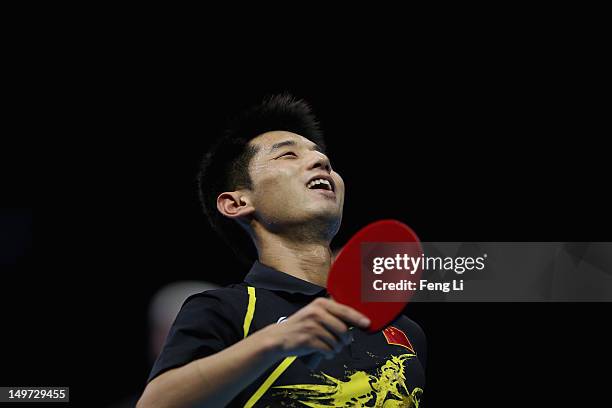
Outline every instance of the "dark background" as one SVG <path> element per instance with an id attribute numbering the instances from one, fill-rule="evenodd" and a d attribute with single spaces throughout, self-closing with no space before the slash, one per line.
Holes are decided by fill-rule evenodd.
<path id="1" fill-rule="evenodd" d="M 397 218 L 409 224 L 424 241 L 610 241 L 609 176 L 602 127 L 603 107 L 597 100 L 598 82 L 592 71 L 598 64 L 584 55 L 578 71 L 567 65 L 567 54 L 553 50 L 469 52 L 444 58 L 401 61 L 362 56 L 340 66 L 323 56 L 295 61 L 265 58 L 254 51 L 223 67 L 203 49 L 196 55 L 170 45 L 143 49 L 128 45 L 105 58 L 87 54 L 69 69 L 70 90 L 54 82 L 43 103 L 58 110 L 52 122 L 43 121 L 36 147 L 22 142 L 13 158 L 3 216 L 3 233 L 22 240 L 3 259 L 1 385 L 70 385 L 72 402 L 101 407 L 141 391 L 150 368 L 147 358 L 147 305 L 154 291 L 174 280 L 201 279 L 224 285 L 241 279 L 246 270 L 210 230 L 199 208 L 194 181 L 200 157 L 235 112 L 260 100 L 264 95 L 286 90 L 311 102 L 326 134 L 332 165 L 343 175 L 347 190 L 343 226 L 336 242 L 343 243 L 363 225 L 380 218 Z M 405 312 L 424 328 L 429 344 L 427 407 L 488 406 L 507 401 L 521 406 L 578 405 L 606 394 L 604 382 L 610 363 L 609 303 L 481 304 L 413 304 Z"/>

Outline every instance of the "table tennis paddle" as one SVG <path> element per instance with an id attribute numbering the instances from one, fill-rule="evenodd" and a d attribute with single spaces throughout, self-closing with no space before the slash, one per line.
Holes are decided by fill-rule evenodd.
<path id="1" fill-rule="evenodd" d="M 402 291 L 400 296 L 394 296 L 392 300 L 380 301 L 366 301 L 363 296 L 364 284 L 362 277 L 371 272 L 371 265 L 364 263 L 374 257 L 392 257 L 396 255 L 399 247 L 409 256 L 416 257 L 420 256 L 422 252 L 418 237 L 411 228 L 398 220 L 382 220 L 371 223 L 357 232 L 342 249 L 333 263 L 328 276 L 327 285 L 327 291 L 335 301 L 349 306 L 357 310 L 369 318 L 371 323 L 366 331 L 373 333 L 383 329 L 397 318 L 413 295 L 414 291 Z M 422 272 L 422 268 L 411 273 L 406 271 L 398 276 L 411 281 L 418 281 Z M 316 354 L 307 356 L 304 362 L 311 368 L 316 367 L 321 359 L 321 355 Z"/>

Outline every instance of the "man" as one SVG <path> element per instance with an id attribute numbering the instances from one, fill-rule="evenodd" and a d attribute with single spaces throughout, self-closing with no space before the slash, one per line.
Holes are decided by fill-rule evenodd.
<path id="1" fill-rule="evenodd" d="M 325 285 L 331 262 L 330 242 L 340 228 L 344 199 L 344 183 L 339 174 L 332 169 L 318 125 L 308 105 L 287 95 L 278 95 L 247 111 L 235 120 L 224 137 L 203 160 L 199 181 L 200 195 L 204 209 L 213 227 L 232 245 L 254 244 L 258 258 L 242 283 L 192 296 L 186 300 L 171 330 L 163 350 L 154 366 L 138 407 L 237 406 L 355 406 L 418 407 L 424 385 L 425 339 L 421 329 L 406 317 L 399 318 L 383 332 L 368 334 L 360 329 L 368 327 L 369 320 L 357 311 L 326 297 Z M 305 356 L 316 354 L 326 357 L 314 369 Z"/>

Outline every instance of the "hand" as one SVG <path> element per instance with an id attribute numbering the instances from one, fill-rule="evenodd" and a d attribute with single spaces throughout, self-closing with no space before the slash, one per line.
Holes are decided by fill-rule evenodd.
<path id="1" fill-rule="evenodd" d="M 364 315 L 352 308 L 339 303 L 331 299 L 319 297 L 279 324 L 273 324 L 261 330 L 259 335 L 264 336 L 274 342 L 274 347 L 281 358 L 289 356 L 302 356 L 320 352 L 326 359 L 331 359 L 353 340 L 348 326 L 355 326 L 366 329 L 371 321 Z"/>

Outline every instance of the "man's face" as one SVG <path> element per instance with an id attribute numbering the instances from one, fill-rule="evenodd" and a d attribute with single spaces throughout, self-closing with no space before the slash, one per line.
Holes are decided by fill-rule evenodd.
<path id="1" fill-rule="evenodd" d="M 256 213 L 255 218 L 272 230 L 311 223 L 315 226 L 325 226 L 333 237 L 338 230 L 341 222 L 344 197 L 344 183 L 339 174 L 332 170 L 329 160 L 326 155 L 320 152 L 316 144 L 297 134 L 284 131 L 271 131 L 263 134 L 253 139 L 250 144 L 257 147 L 258 151 L 251 160 L 249 168 L 253 189 L 251 193 L 252 200 Z"/>

